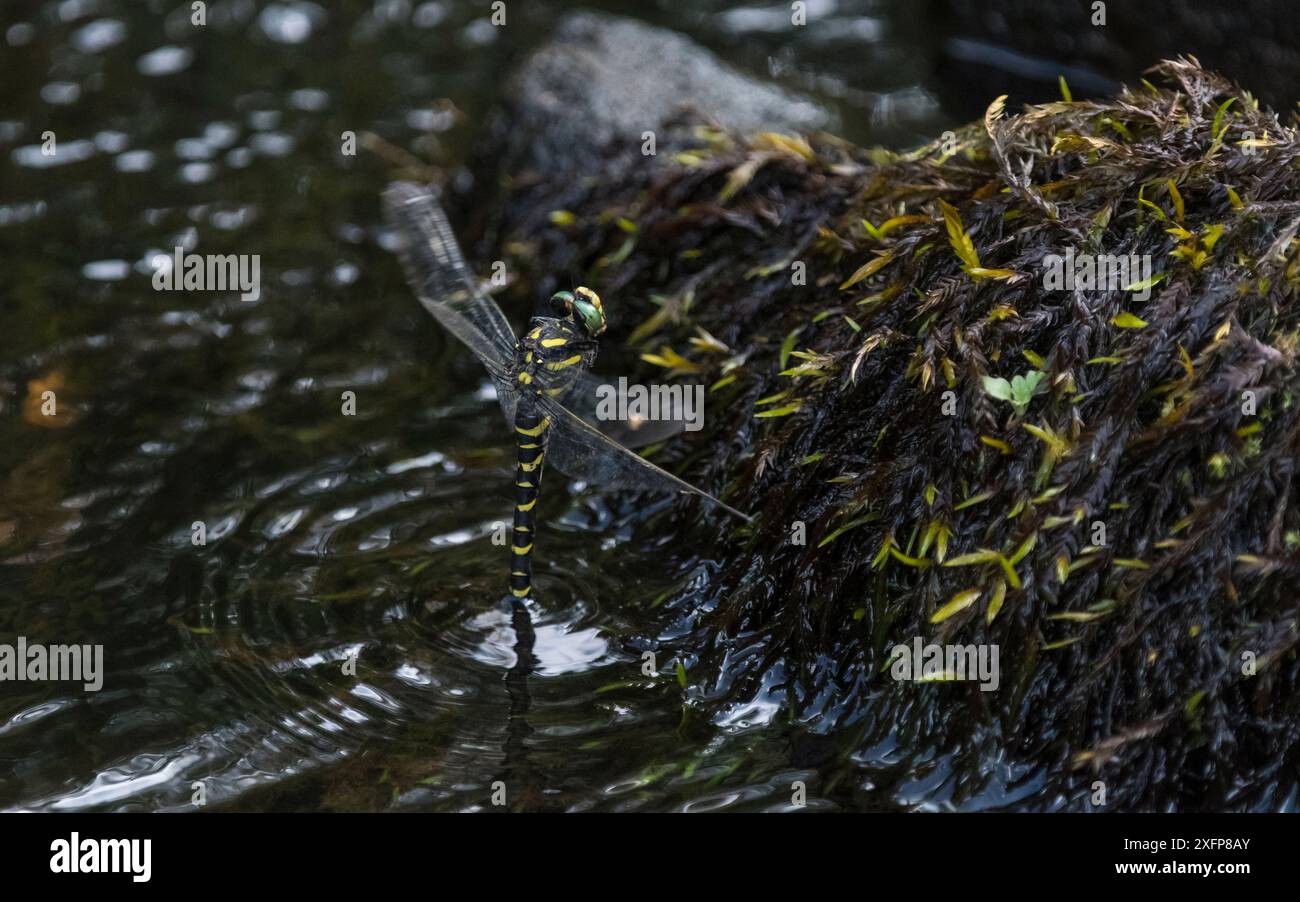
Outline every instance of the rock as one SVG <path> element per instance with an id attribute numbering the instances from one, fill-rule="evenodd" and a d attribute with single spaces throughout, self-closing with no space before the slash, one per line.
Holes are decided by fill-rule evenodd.
<path id="1" fill-rule="evenodd" d="M 512 173 L 541 168 L 551 177 L 568 172 L 582 172 L 611 141 L 641 144 L 646 131 L 659 131 L 666 121 L 686 107 L 698 117 L 738 131 L 777 130 L 812 131 L 832 125 L 831 116 L 814 102 L 739 73 L 702 47 L 673 32 L 621 18 L 586 12 L 567 15 L 561 22 L 554 38 L 525 61 L 507 89 L 505 161 Z M 657 151 L 663 150 L 664 136 L 659 134 Z"/>

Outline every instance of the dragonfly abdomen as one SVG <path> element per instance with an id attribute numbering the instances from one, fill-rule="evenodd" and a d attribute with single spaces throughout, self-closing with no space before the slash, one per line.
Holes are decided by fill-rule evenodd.
<path id="1" fill-rule="evenodd" d="M 545 454 L 547 434 L 550 424 L 549 419 L 539 413 L 531 404 L 521 403 L 516 412 L 515 428 L 517 451 L 517 461 L 515 482 L 516 492 L 511 545 L 511 570 L 510 585 L 512 596 L 523 599 L 530 596 L 532 588 L 532 556 L 536 532 L 536 509 Z"/>

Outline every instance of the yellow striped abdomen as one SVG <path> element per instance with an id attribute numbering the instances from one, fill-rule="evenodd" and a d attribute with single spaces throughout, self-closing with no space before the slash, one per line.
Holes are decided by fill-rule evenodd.
<path id="1" fill-rule="evenodd" d="M 511 538 L 511 566 L 510 587 L 512 595 L 517 598 L 526 598 L 531 594 L 532 559 L 536 530 L 536 507 L 544 461 L 549 420 L 537 412 L 526 396 L 521 397 L 517 408 L 515 426 L 517 453 L 515 505 Z"/>

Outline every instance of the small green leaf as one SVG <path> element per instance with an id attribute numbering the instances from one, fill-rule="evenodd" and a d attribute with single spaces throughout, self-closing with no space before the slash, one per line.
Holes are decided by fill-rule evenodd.
<path id="1" fill-rule="evenodd" d="M 1001 556 L 998 552 L 986 549 L 979 550 L 952 558 L 944 562 L 943 566 L 948 567 L 966 566 L 990 563 L 997 561 Z"/>
<path id="2" fill-rule="evenodd" d="M 1039 387 L 1046 374 L 1040 371 L 1031 371 L 1014 377 L 1011 383 L 1012 402 L 1018 413 L 1023 414 Z"/>
<path id="3" fill-rule="evenodd" d="M 1219 106 L 1213 119 L 1211 131 L 1212 138 L 1216 141 L 1220 140 L 1226 128 L 1223 123 L 1226 111 L 1237 98 L 1229 98 L 1229 99 Z"/>
<path id="4" fill-rule="evenodd" d="M 1125 291 L 1143 291 L 1152 288 L 1167 277 L 1168 273 L 1164 272 L 1152 276 L 1146 279 L 1134 282 L 1124 287 Z"/>
<path id="5" fill-rule="evenodd" d="M 804 327 L 800 326 L 791 331 L 786 337 L 781 345 L 779 359 L 779 369 L 783 370 L 787 368 L 787 363 L 790 355 L 794 348 L 797 338 Z"/>
<path id="6" fill-rule="evenodd" d="M 965 499 L 961 502 L 953 507 L 954 511 L 962 510 L 979 504 L 993 497 L 993 491 L 986 491 L 977 494 Z"/>
<path id="7" fill-rule="evenodd" d="M 1035 546 L 1037 542 L 1038 534 L 1035 532 L 1025 539 L 1009 559 L 1010 563 L 1013 565 L 1017 564 L 1026 557 Z"/>
<path id="8" fill-rule="evenodd" d="M 999 579 L 994 588 L 993 595 L 988 606 L 985 617 L 987 624 L 991 624 L 1001 609 L 1005 600 L 1006 590 L 1006 582 Z"/>
<path id="9" fill-rule="evenodd" d="M 1026 396 L 1030 395 L 1045 376 L 1045 374 L 1039 371 L 1030 371 L 1024 374 L 1014 376 L 1012 382 L 1012 391 L 1013 397 L 1018 396 Z"/>
<path id="10" fill-rule="evenodd" d="M 981 589 L 968 589 L 954 595 L 952 599 L 933 614 L 930 619 L 931 624 L 937 624 L 949 618 L 955 614 L 971 606 L 983 594 Z"/>
<path id="11" fill-rule="evenodd" d="M 801 403 L 798 402 L 755 414 L 755 418 L 770 418 L 786 416 L 798 411 L 801 407 Z"/>
<path id="12" fill-rule="evenodd" d="M 1012 400 L 1012 388 L 1010 383 L 1005 379 L 998 377 L 992 377 L 987 375 L 983 377 L 983 384 L 985 392 L 992 397 L 999 400 L 1008 401 Z"/>
<path id="13" fill-rule="evenodd" d="M 891 250 L 881 254 L 858 269 L 844 282 L 839 286 L 842 291 L 869 277 L 890 263 L 896 254 Z"/>
<path id="14" fill-rule="evenodd" d="M 1017 572 L 1009 559 L 998 553 L 997 561 L 1003 569 L 1005 575 L 1010 586 L 1015 589 L 1020 589 L 1022 584 Z"/>
<path id="15" fill-rule="evenodd" d="M 900 551 L 896 546 L 889 547 L 889 554 L 902 563 L 908 566 L 919 569 L 923 569 L 929 566 L 929 562 L 921 558 L 909 556 Z"/>
<path id="16" fill-rule="evenodd" d="M 822 547 L 828 544 L 837 538 L 842 534 L 870 520 L 871 516 L 866 516 L 856 519 L 836 529 L 820 541 L 817 547 Z"/>
<path id="17" fill-rule="evenodd" d="M 1129 312 L 1124 312 L 1112 318 L 1111 323 L 1119 327 L 1124 328 L 1140 329 L 1145 327 L 1149 324 L 1139 317 Z"/>
<path id="18" fill-rule="evenodd" d="M 1184 201 L 1173 179 L 1167 179 L 1166 184 L 1175 208 L 1175 218 L 1178 223 L 1183 223 L 1185 211 L 1185 206 Z"/>
<path id="19" fill-rule="evenodd" d="M 1046 376 L 1042 371 L 1033 370 L 1014 376 L 1010 382 L 1002 378 L 985 376 L 983 382 L 986 393 L 999 400 L 1007 401 L 1014 406 L 1018 414 L 1024 413 Z"/>

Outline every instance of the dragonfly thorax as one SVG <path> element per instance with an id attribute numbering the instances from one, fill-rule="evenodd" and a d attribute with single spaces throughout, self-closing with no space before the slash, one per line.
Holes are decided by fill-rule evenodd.
<path id="1" fill-rule="evenodd" d="M 528 331 L 520 338 L 516 348 L 515 363 L 516 379 L 521 388 L 539 392 L 544 385 L 565 385 L 564 376 L 570 372 L 575 373 L 589 369 L 594 362 L 598 346 L 586 333 L 583 328 L 568 318 L 540 316 L 532 318 Z"/>

